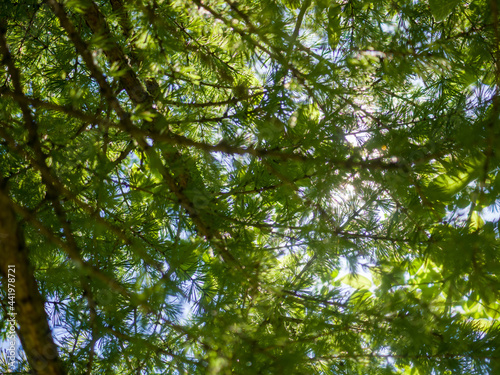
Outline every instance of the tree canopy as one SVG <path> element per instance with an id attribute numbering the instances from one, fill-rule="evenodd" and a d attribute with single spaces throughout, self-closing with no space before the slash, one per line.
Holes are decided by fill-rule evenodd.
<path id="1" fill-rule="evenodd" d="M 7 340 L 9 308 L 15 306 L 15 328 L 22 347 L 13 363 L 4 356 L 0 371 L 42 374 L 494 374 L 500 373 L 500 267 L 499 236 L 500 46 L 499 3 L 495 0 L 331 0 L 44 0 L 4 1 L 0 5 L 0 242 L 2 340 Z"/>

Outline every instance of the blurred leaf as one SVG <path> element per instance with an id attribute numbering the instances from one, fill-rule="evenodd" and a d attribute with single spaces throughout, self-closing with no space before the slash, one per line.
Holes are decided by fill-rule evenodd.
<path id="1" fill-rule="evenodd" d="M 429 4 L 432 14 L 437 22 L 441 21 L 445 19 L 453 10 L 460 2 L 460 0 L 443 0 L 445 1 L 437 0 L 429 0 Z"/>

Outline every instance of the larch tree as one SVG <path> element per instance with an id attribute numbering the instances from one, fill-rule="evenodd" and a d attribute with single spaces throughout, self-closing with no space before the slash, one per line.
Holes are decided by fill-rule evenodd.
<path id="1" fill-rule="evenodd" d="M 500 253 L 499 249 L 500 21 L 498 0 L 261 0 L 3 0 L 0 5 L 0 259 L 3 356 L 0 371 L 24 374 L 498 374 L 500 370 Z"/>

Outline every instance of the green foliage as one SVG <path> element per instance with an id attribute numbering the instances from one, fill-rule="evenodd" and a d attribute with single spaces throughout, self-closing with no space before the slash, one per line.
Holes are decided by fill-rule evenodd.
<path id="1" fill-rule="evenodd" d="M 429 0 L 429 4 L 431 12 L 436 21 L 441 21 L 445 19 L 453 10 L 460 2 L 459 0 L 443 1 Z"/>
<path id="2" fill-rule="evenodd" d="M 274 1 L 150 1 L 16 1 L 0 5 L 0 22 L 3 36 L 0 99 L 0 190 L 7 193 L 25 242 L 63 365 L 67 374 L 496 374 L 500 367 L 499 165 L 500 65 L 499 16 L 496 1 Z M 34 354 L 26 349 L 15 370 L 29 372 Z"/>

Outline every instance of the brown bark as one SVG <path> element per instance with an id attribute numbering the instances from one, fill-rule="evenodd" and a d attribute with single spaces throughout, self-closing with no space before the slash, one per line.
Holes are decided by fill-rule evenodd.
<path id="1" fill-rule="evenodd" d="M 15 267 L 15 283 L 9 283 L 15 287 L 15 304 L 16 320 L 19 325 L 20 338 L 29 363 L 33 369 L 35 374 L 44 375 L 57 375 L 66 373 L 59 359 L 58 353 L 47 320 L 43 299 L 39 291 L 32 267 L 29 261 L 27 248 L 24 243 L 23 235 L 11 206 L 9 197 L 4 191 L 0 190 L 0 273 L 2 277 L 2 285 L 7 292 L 8 283 L 7 277 L 9 265 Z"/>

